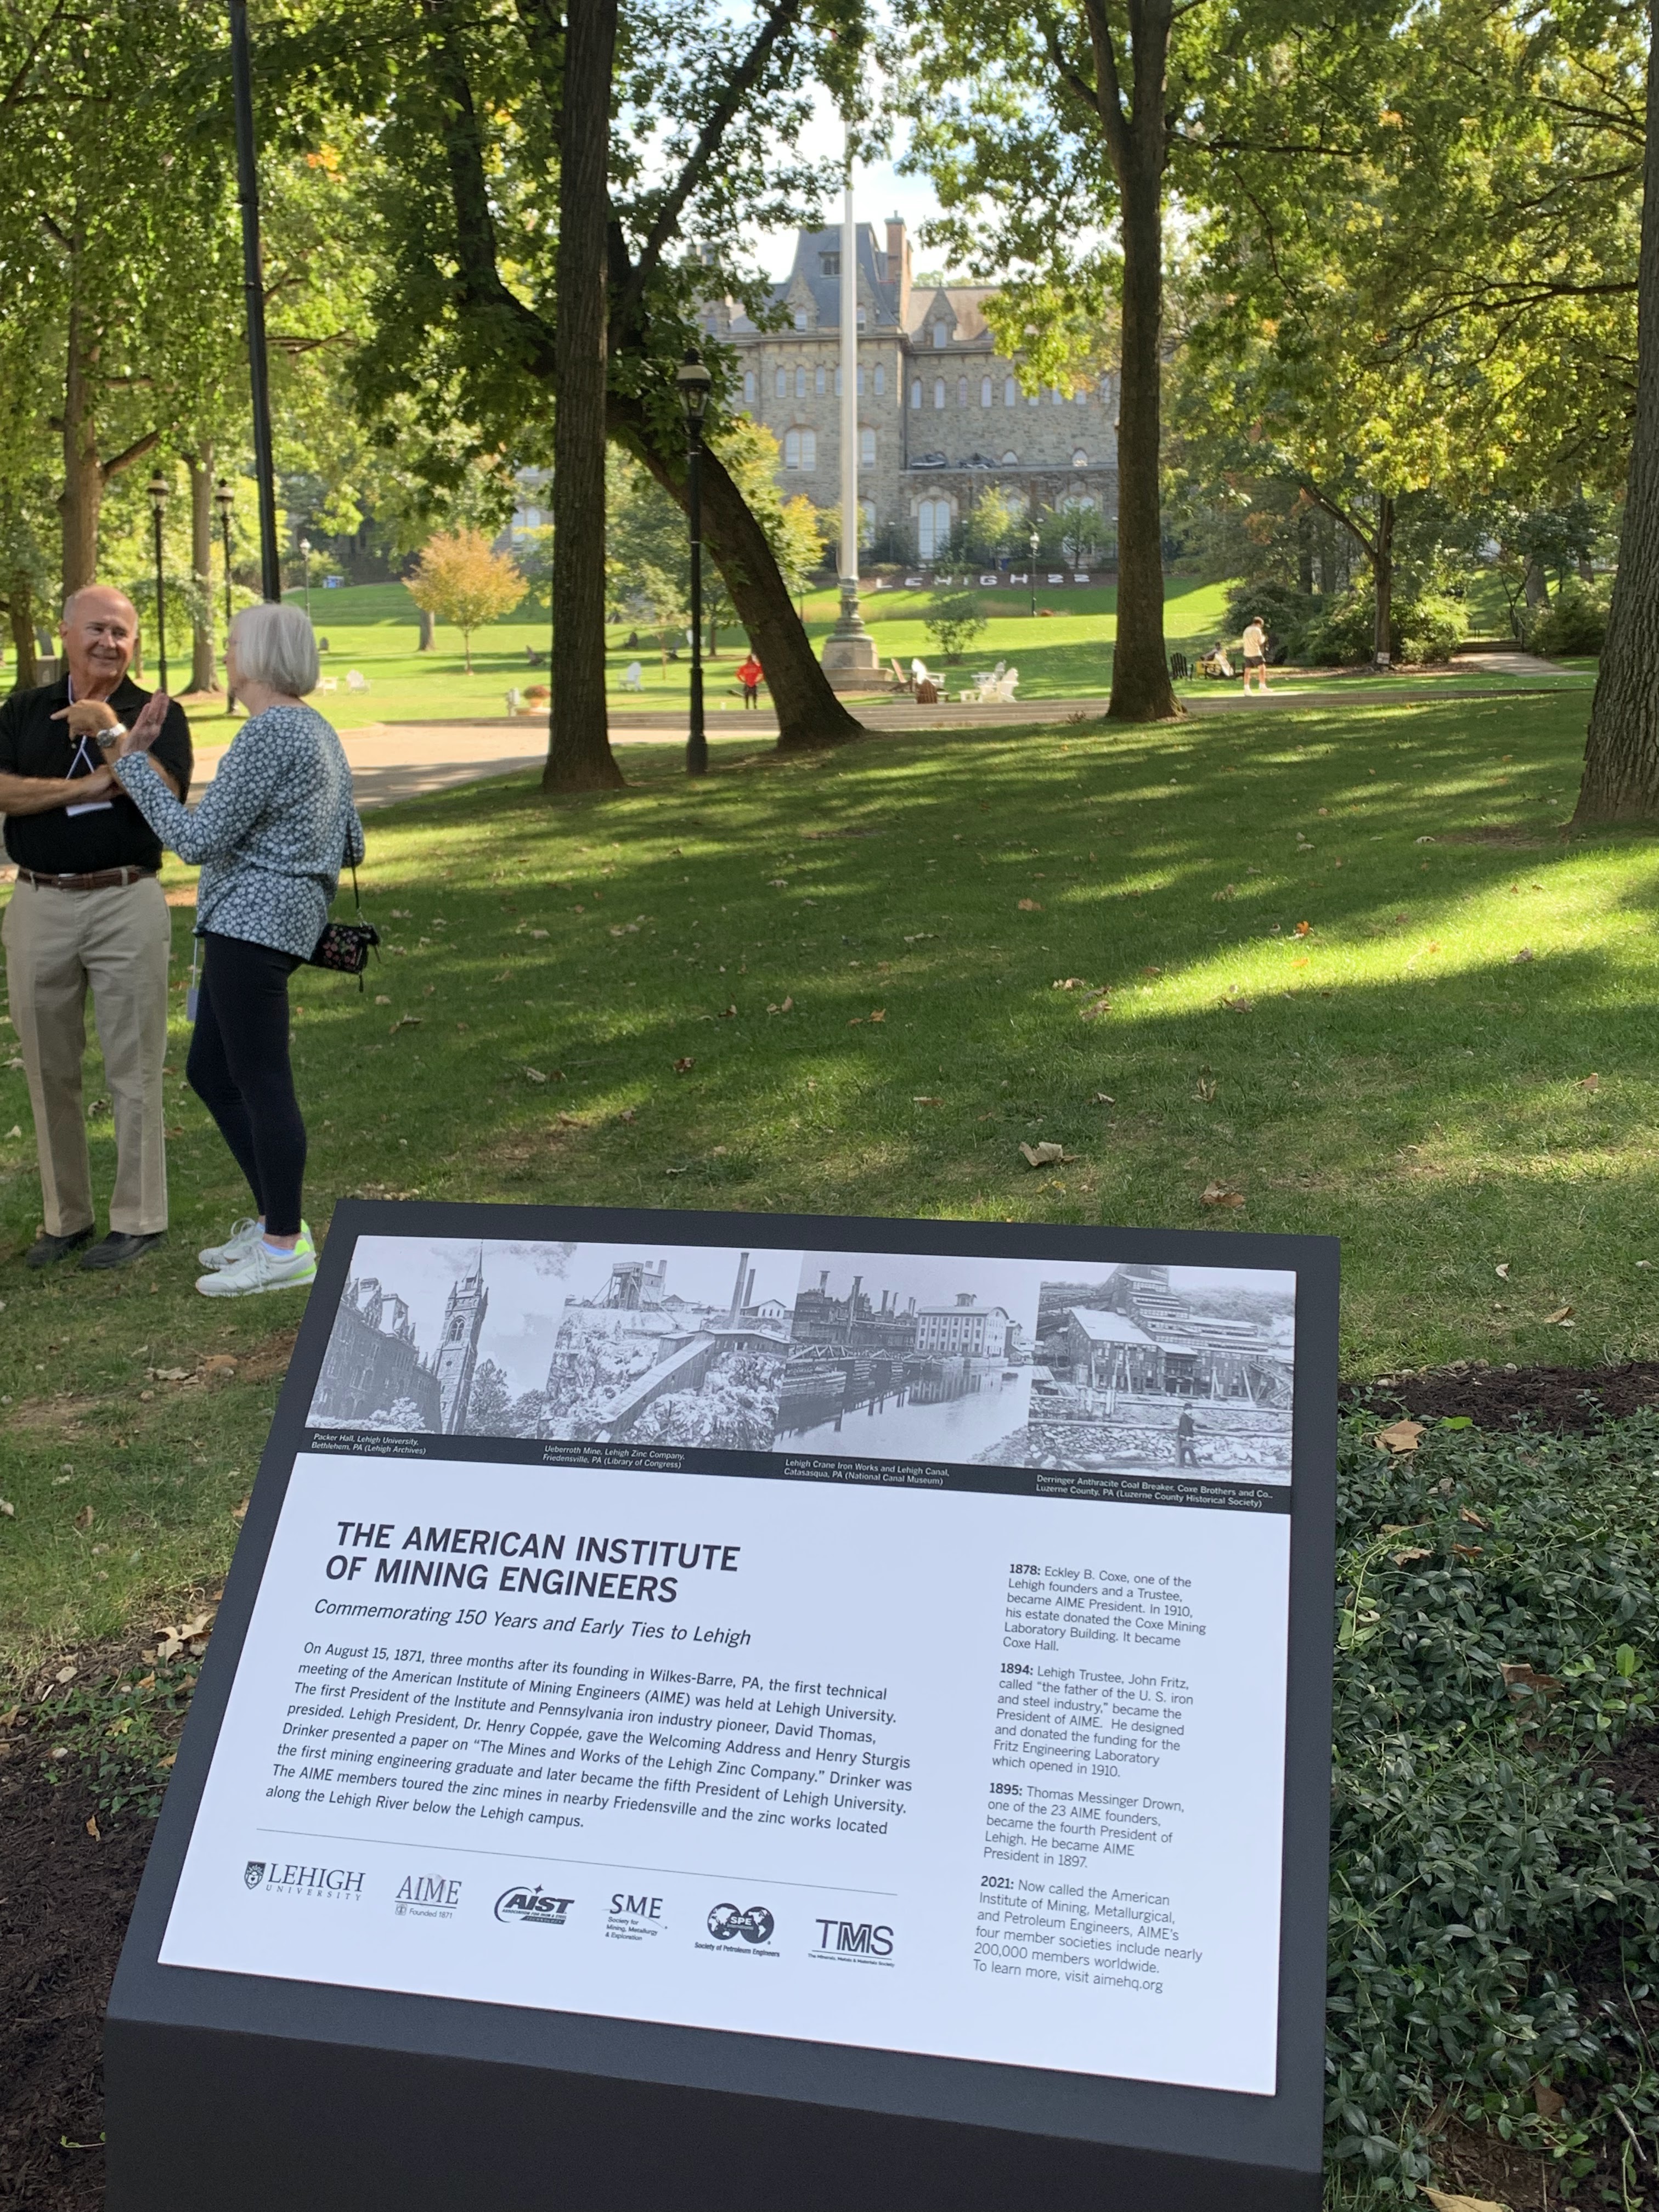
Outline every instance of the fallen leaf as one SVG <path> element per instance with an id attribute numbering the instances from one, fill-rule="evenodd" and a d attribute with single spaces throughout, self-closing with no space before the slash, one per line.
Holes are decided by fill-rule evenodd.
<path id="1" fill-rule="evenodd" d="M 85 1506 L 76 1515 L 74 1525 L 83 1534 L 90 1530 L 95 1517 L 93 1507 L 89 1504 Z"/>
<path id="2" fill-rule="evenodd" d="M 95 1815 L 88 1817 L 85 1823 L 85 1832 L 93 1840 L 101 1840 L 101 1833 Z"/>
<path id="3" fill-rule="evenodd" d="M 1498 1278 L 1505 1280 L 1509 1279 L 1510 1262 L 1496 1263 L 1495 1273 Z"/>
<path id="4" fill-rule="evenodd" d="M 176 1761 L 177 1753 L 169 1753 L 156 1762 L 158 1768 L 163 1770 L 171 1769 Z"/>
<path id="5" fill-rule="evenodd" d="M 14 1502 L 0 1498 L 0 1515 L 10 1518 L 15 1518 L 16 1510 Z"/>
<path id="6" fill-rule="evenodd" d="M 400 1030 L 422 1025 L 423 1017 L 404 1013 L 391 1027 L 389 1034 L 395 1036 Z"/>
<path id="7" fill-rule="evenodd" d="M 1231 995 L 1221 1001 L 1224 1010 L 1242 1012 L 1253 1011 L 1254 1002 L 1248 997 Z"/>
<path id="8" fill-rule="evenodd" d="M 793 1011 L 794 1003 L 792 996 L 786 995 L 780 1006 L 780 1012 L 786 1014 Z"/>
<path id="9" fill-rule="evenodd" d="M 1203 1103 L 1212 1103 L 1216 1095 L 1216 1084 L 1213 1079 L 1200 1078 L 1195 1085 L 1195 1097 Z"/>
<path id="10" fill-rule="evenodd" d="M 1465 1506 L 1459 1509 L 1459 1522 L 1486 1530 L 1491 1525 L 1471 1508 Z"/>
<path id="11" fill-rule="evenodd" d="M 848 1026 L 855 1026 L 863 1025 L 864 1018 L 860 1017 L 849 1018 Z"/>
<path id="12" fill-rule="evenodd" d="M 886 1010 L 883 1009 L 872 1010 L 868 1018 L 872 1024 L 878 1024 L 884 1023 L 886 1018 Z"/>
<path id="13" fill-rule="evenodd" d="M 1042 902 L 1029 898 L 1022 898 L 1018 902 L 1018 910 L 1025 912 L 1043 911 Z"/>
<path id="14" fill-rule="evenodd" d="M 690 1072 L 696 1064 L 694 1059 L 690 1056 L 682 1056 L 675 1060 L 673 1064 L 675 1073 L 682 1074 Z"/>
<path id="15" fill-rule="evenodd" d="M 173 1382 L 188 1379 L 191 1370 L 181 1366 L 163 1368 L 154 1367 L 145 1370 L 148 1379 Z"/>
<path id="16" fill-rule="evenodd" d="M 1109 990 L 1102 988 L 1091 1001 L 1079 1010 L 1080 1018 L 1086 1020 L 1095 1020 L 1104 1017 L 1110 1010 L 1110 994 Z"/>
<path id="17" fill-rule="evenodd" d="M 62 1685 L 72 1680 L 79 1672 L 77 1667 L 70 1662 L 58 1669 L 54 1678 L 58 1684 Z"/>
<path id="18" fill-rule="evenodd" d="M 1470 1560 L 1478 1560 L 1481 1559 L 1482 1553 L 1480 1547 L 1455 1542 L 1450 1548 L 1455 1555 Z"/>
<path id="19" fill-rule="evenodd" d="M 238 1363 L 234 1356 L 225 1353 L 209 1354 L 202 1360 L 199 1372 L 205 1373 L 234 1371 Z"/>
<path id="20" fill-rule="evenodd" d="M 637 1117 L 636 1109 L 631 1107 L 620 1111 L 617 1117 L 620 1121 L 631 1123 L 635 1121 Z"/>
<path id="21" fill-rule="evenodd" d="M 231 1517 L 240 1524 L 245 1520 L 250 1504 L 250 1498 L 246 1496 L 231 1510 Z"/>
<path id="22" fill-rule="evenodd" d="M 1060 1144 L 1046 1139 L 1034 1146 L 1022 1140 L 1018 1149 L 1029 1165 L 1034 1169 L 1069 1161 L 1077 1156 L 1066 1152 Z"/>
<path id="23" fill-rule="evenodd" d="M 535 928 L 529 931 L 528 934 L 532 939 L 539 940 L 547 939 L 549 933 L 546 929 Z"/>
<path id="24" fill-rule="evenodd" d="M 1427 1548 L 1415 1547 L 1395 1552 L 1391 1556 L 1395 1565 L 1402 1566 L 1431 1557 L 1431 1552 Z"/>
<path id="25" fill-rule="evenodd" d="M 1563 1687 L 1560 1678 L 1537 1673 L 1529 1662 L 1511 1662 L 1500 1665 L 1502 1678 L 1510 1697 L 1518 1702 L 1534 1696 L 1547 1701 Z"/>
<path id="26" fill-rule="evenodd" d="M 913 1095 L 913 1103 L 921 1106 L 938 1107 L 942 1105 L 944 1102 L 941 1097 L 927 1094 Z"/>
<path id="27" fill-rule="evenodd" d="M 1564 1305 L 1545 1317 L 1544 1325 L 1563 1325 L 1573 1316 L 1575 1310 L 1570 1305 Z"/>
<path id="28" fill-rule="evenodd" d="M 782 878 L 769 879 L 770 887 L 776 888 L 787 888 L 789 879 Z"/>
<path id="29" fill-rule="evenodd" d="M 1294 934 L 1297 937 L 1304 937 L 1310 933 L 1310 923 L 1305 920 L 1297 922 L 1295 927 Z"/>
<path id="30" fill-rule="evenodd" d="M 1478 2198 L 1462 2194 L 1449 2193 L 1430 2189 L 1424 2192 L 1435 2212 L 1506 2212 L 1506 2208 L 1493 2200 Z"/>
<path id="31" fill-rule="evenodd" d="M 1419 845 L 1426 845 L 1434 843 L 1438 841 L 1432 836 L 1418 836 L 1413 842 Z"/>
<path id="32" fill-rule="evenodd" d="M 718 1018 L 733 1018 L 737 1017 L 738 1010 L 734 1003 L 720 1012 Z"/>
<path id="33" fill-rule="evenodd" d="M 1085 980 L 1079 977 L 1069 977 L 1062 979 L 1056 979 L 1050 987 L 1054 990 L 1067 991 L 1077 989 L 1086 989 L 1090 988 Z"/>
<path id="34" fill-rule="evenodd" d="M 1238 1209 L 1243 1208 L 1247 1201 L 1243 1191 L 1218 1182 L 1212 1181 L 1206 1185 L 1200 1196 L 1200 1202 L 1205 1206 Z"/>
<path id="35" fill-rule="evenodd" d="M 1422 1436 L 1425 1432 L 1425 1425 L 1408 1419 L 1401 1419 L 1376 1432 L 1372 1441 L 1377 1447 L 1396 1455 L 1412 1452 L 1418 1449 Z"/>
<path id="36" fill-rule="evenodd" d="M 1535 2108 L 1540 2117 L 1547 2122 L 1556 2119 L 1565 2107 L 1565 2098 L 1540 2077 L 1534 2080 L 1533 2087 Z"/>
<path id="37" fill-rule="evenodd" d="M 1523 946 L 1512 957 L 1511 964 L 1534 962 L 1535 956 L 1530 946 Z"/>
<path id="38" fill-rule="evenodd" d="M 1112 1095 L 1097 1091 L 1092 1103 L 1098 1103 L 1115 1104 L 1115 1098 Z"/>
<path id="39" fill-rule="evenodd" d="M 1593 1092 L 1600 1088 L 1601 1079 L 1598 1073 L 1592 1073 L 1581 1081 L 1578 1086 L 1588 1092 Z"/>
<path id="40" fill-rule="evenodd" d="M 544 1084 L 549 1080 L 545 1073 L 536 1068 L 526 1066 L 524 1072 L 528 1080 L 537 1084 Z"/>
<path id="41" fill-rule="evenodd" d="M 378 1006 L 389 1006 L 392 1003 L 391 997 L 387 994 L 376 994 L 374 1003 Z"/>

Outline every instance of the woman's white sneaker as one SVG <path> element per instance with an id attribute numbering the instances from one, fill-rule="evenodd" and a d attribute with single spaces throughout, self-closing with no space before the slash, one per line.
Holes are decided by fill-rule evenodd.
<path id="1" fill-rule="evenodd" d="M 246 1258 L 263 1242 L 263 1226 L 258 1219 L 247 1217 L 234 1223 L 230 1236 L 223 1244 L 198 1251 L 198 1262 L 208 1268 L 218 1270 L 237 1264 Z M 301 1243 L 308 1247 L 312 1242 L 309 1224 L 301 1221 Z"/>
<path id="2" fill-rule="evenodd" d="M 262 1224 L 254 1218 L 244 1218 L 234 1222 L 228 1238 L 221 1245 L 203 1249 L 198 1253 L 198 1261 L 203 1267 L 217 1270 L 240 1262 L 262 1240 Z"/>
<path id="3" fill-rule="evenodd" d="M 262 1238 L 242 1259 L 198 1279 L 196 1288 L 207 1297 L 235 1297 L 309 1285 L 316 1274 L 316 1251 L 308 1232 L 304 1231 L 292 1253 L 275 1253 L 266 1247 Z"/>

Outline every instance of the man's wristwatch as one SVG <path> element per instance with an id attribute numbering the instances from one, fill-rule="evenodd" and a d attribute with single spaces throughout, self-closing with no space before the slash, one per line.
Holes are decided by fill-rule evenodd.
<path id="1" fill-rule="evenodd" d="M 95 732 L 95 739 L 100 750 L 106 751 L 112 751 L 127 732 L 126 726 L 118 722 Z"/>

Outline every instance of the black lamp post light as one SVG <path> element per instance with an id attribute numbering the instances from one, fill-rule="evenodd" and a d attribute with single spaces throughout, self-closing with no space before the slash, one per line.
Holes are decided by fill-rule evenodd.
<path id="1" fill-rule="evenodd" d="M 159 470 L 146 486 L 152 508 L 154 563 L 156 600 L 156 656 L 158 688 L 164 692 L 169 688 L 165 635 L 165 611 L 163 517 L 171 487 Z"/>
<path id="2" fill-rule="evenodd" d="M 1040 531 L 1034 526 L 1030 532 L 1029 540 L 1030 560 L 1030 617 L 1036 618 L 1036 562 L 1040 542 Z"/>
<path id="3" fill-rule="evenodd" d="M 226 635 L 226 713 L 229 713 L 234 706 L 234 698 L 230 684 L 228 659 L 229 629 L 233 614 L 230 526 L 235 495 L 228 480 L 220 478 L 214 495 L 214 502 L 220 520 L 223 562 Z"/>
<path id="4" fill-rule="evenodd" d="M 687 774 L 698 776 L 708 772 L 708 756 L 704 715 L 702 648 L 702 569 L 701 462 L 702 449 L 702 428 L 711 390 L 712 374 L 696 349 L 690 349 L 676 373 L 677 386 L 688 431 L 688 510 L 690 565 L 690 627 L 691 632 L 690 712 L 686 763 Z"/>

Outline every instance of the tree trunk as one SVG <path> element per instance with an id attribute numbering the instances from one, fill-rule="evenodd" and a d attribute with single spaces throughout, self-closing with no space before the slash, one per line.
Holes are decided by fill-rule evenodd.
<path id="1" fill-rule="evenodd" d="M 1164 641 L 1161 526 L 1162 196 L 1166 151 L 1164 83 L 1171 19 L 1170 0 L 1130 0 L 1133 82 L 1130 114 L 1121 117 L 1114 64 L 1109 79 L 1102 74 L 1101 48 L 1097 44 L 1097 86 L 1109 84 L 1119 128 L 1108 125 L 1108 140 L 1119 191 L 1122 270 L 1121 351 L 1118 441 L 1119 550 L 1116 631 L 1109 718 L 1140 722 L 1180 718 L 1184 712 L 1172 689 Z"/>
<path id="2" fill-rule="evenodd" d="M 552 615 L 549 751 L 541 784 L 547 792 L 620 787 L 625 781 L 609 744 L 605 684 L 605 590 L 608 179 L 611 98 L 618 0 L 570 0 L 566 13 L 564 75 L 560 126 L 559 222 L 556 267 Z"/>
<path id="3" fill-rule="evenodd" d="M 39 682 L 33 626 L 32 580 L 27 569 L 19 569 L 11 579 L 8 594 L 9 617 L 16 663 L 14 689 L 33 689 Z"/>
<path id="4" fill-rule="evenodd" d="M 1535 553 L 1528 555 L 1523 579 L 1523 592 L 1528 611 L 1534 614 L 1547 611 L 1550 605 L 1547 575 Z"/>
<path id="5" fill-rule="evenodd" d="M 191 690 L 199 694 L 216 689 L 212 583 L 213 520 L 212 446 L 207 441 L 188 462 L 190 477 L 192 580 L 197 598 L 192 611 Z"/>
<path id="6" fill-rule="evenodd" d="M 1644 185 L 1639 255 L 1637 394 L 1619 563 L 1589 719 L 1581 786 L 1572 827 L 1659 817 L 1659 9 L 1652 13 L 1648 73 Z"/>
<path id="7" fill-rule="evenodd" d="M 1395 520 L 1395 501 L 1389 495 L 1379 495 L 1376 533 L 1369 551 L 1373 572 L 1375 607 L 1374 657 L 1376 666 L 1388 669 L 1391 665 L 1391 631 L 1394 575 L 1393 540 Z"/>
<path id="8" fill-rule="evenodd" d="M 434 651 L 436 647 L 435 628 L 435 617 L 432 611 L 421 608 L 418 611 L 418 638 L 417 651 L 423 653 Z"/>
<path id="9" fill-rule="evenodd" d="M 72 301 L 69 313 L 63 431 L 64 483 L 59 502 L 62 524 L 62 585 L 64 599 L 95 581 L 99 524 L 104 480 L 98 453 L 96 411 L 93 394 L 97 361 L 88 356 L 79 301 Z"/>
<path id="10" fill-rule="evenodd" d="M 702 527 L 705 543 L 720 569 L 728 597 L 763 669 L 779 720 L 778 750 L 789 753 L 833 745 L 862 735 L 864 730 L 837 698 L 816 658 L 764 532 L 716 453 L 705 446 L 702 475 Z M 612 395 L 610 404 L 611 434 L 641 462 L 684 511 L 688 500 L 684 452 L 665 456 L 653 443 L 652 425 L 638 399 Z"/>
<path id="11" fill-rule="evenodd" d="M 1304 507 L 1297 518 L 1297 571 L 1299 589 L 1304 595 L 1311 596 L 1314 591 L 1314 557 L 1312 516 Z"/>

